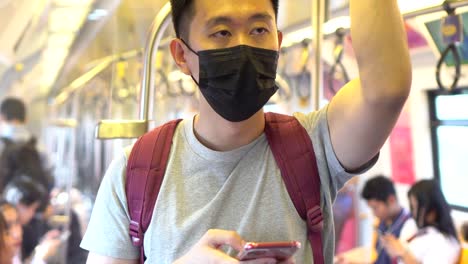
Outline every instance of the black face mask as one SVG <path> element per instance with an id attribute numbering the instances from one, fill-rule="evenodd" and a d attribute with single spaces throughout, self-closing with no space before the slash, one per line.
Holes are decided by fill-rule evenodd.
<path id="1" fill-rule="evenodd" d="M 195 52 L 187 43 L 182 40 L 189 49 L 199 57 L 199 83 L 197 83 L 204 97 L 213 109 L 221 116 L 227 120 L 233 122 L 238 122 L 243 121 L 251 117 L 261 109 L 275 93 L 278 88 L 275 81 L 278 58 L 278 52 L 273 50 L 269 50 L 242 45 L 230 48 L 210 50 Z"/>

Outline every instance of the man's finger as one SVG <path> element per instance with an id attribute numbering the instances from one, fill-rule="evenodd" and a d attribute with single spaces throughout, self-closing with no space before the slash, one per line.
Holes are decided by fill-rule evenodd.
<path id="1" fill-rule="evenodd" d="M 218 248 L 222 246 L 227 245 L 231 247 L 236 250 L 240 251 L 243 247 L 245 243 L 240 236 L 240 235 L 233 231 L 220 230 L 216 229 L 211 229 L 205 234 L 201 241 L 204 245 L 214 248 Z"/>

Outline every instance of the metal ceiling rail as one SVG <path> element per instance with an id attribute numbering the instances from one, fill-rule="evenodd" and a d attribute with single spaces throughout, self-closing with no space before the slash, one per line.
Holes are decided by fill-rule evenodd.
<path id="1" fill-rule="evenodd" d="M 412 11 L 404 13 L 402 15 L 404 19 L 411 19 L 416 17 L 444 11 L 443 3 L 439 5 L 435 5 Z M 309 27 L 311 27 L 310 20 L 306 20 L 281 31 L 286 35 L 289 33 L 293 32 Z M 454 0 L 450 1 L 447 1 L 451 7 L 455 9 L 468 6 L 468 0 Z M 329 20 L 333 20 L 335 18 L 348 15 L 348 11 L 344 11 L 344 9 L 339 9 L 338 17 L 335 13 L 334 16 Z M 335 36 L 335 32 L 326 34 L 324 34 L 324 38 L 327 39 Z M 301 45 L 301 41 L 291 44 L 291 46 Z M 349 32 L 349 28 L 345 28 L 346 31 Z M 307 38 L 311 38 L 310 36 Z M 311 31 L 312 33 L 312 28 Z"/>
<path id="2" fill-rule="evenodd" d="M 403 14 L 404 19 L 410 19 L 415 17 L 429 14 L 444 11 L 444 9 L 443 5 L 436 5 L 434 6 L 433 6 L 409 12 Z M 457 0 L 453 1 L 445 1 L 453 8 L 458 8 L 468 6 L 468 0 Z"/>
<path id="3" fill-rule="evenodd" d="M 66 87 L 54 99 L 52 105 L 58 105 L 62 104 L 67 101 L 71 94 L 84 87 L 84 85 L 93 79 L 102 72 L 115 62 L 120 61 L 124 61 L 132 59 L 141 55 L 143 50 L 139 49 L 137 50 L 133 50 L 117 54 L 112 55 L 102 58 L 98 64 L 82 75 L 73 81 Z"/>

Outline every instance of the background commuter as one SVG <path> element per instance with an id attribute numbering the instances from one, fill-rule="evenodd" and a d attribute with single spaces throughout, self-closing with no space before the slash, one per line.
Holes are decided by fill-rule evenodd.
<path id="1" fill-rule="evenodd" d="M 37 145 L 36 139 L 26 127 L 26 107 L 22 100 L 11 97 L 3 100 L 0 106 L 0 184 L 0 191 L 11 181 L 17 177 L 27 176 L 32 178 L 36 182 L 42 184 L 49 193 L 54 185 L 54 179 L 52 175 L 52 168 L 51 163 L 45 149 Z M 41 211 L 45 209 L 48 201 L 44 200 L 41 204 Z"/>
<path id="2" fill-rule="evenodd" d="M 1 264 L 19 264 L 23 263 L 28 264 L 41 264 L 50 263 L 49 261 L 52 256 L 56 254 L 60 244 L 60 240 L 57 232 L 52 232 L 43 237 L 40 244 L 36 246 L 33 256 L 21 261 L 22 226 L 20 220 L 19 213 L 13 204 L 3 201 L 0 204 L 0 230 L 3 235 L 0 239 L 4 245 L 0 248 Z"/>
<path id="3" fill-rule="evenodd" d="M 379 218 L 379 224 L 376 231 L 377 235 L 377 238 L 375 242 L 375 248 L 377 252 L 377 257 L 376 264 L 392 264 L 392 259 L 384 249 L 380 239 L 382 235 L 391 234 L 401 241 L 405 241 L 415 234 L 418 229 L 414 220 L 411 216 L 410 212 L 403 208 L 400 204 L 396 194 L 395 188 L 393 182 L 388 178 L 380 175 L 368 180 L 364 186 L 361 195 L 371 209 L 375 217 Z"/>
<path id="4" fill-rule="evenodd" d="M 429 264 L 430 263 L 447 263 L 452 264 L 458 262 L 460 255 L 460 245 L 456 231 L 450 213 L 450 208 L 446 201 L 438 183 L 434 180 L 422 180 L 413 185 L 408 193 L 412 216 L 415 220 L 419 229 L 417 233 L 405 243 L 399 240 L 394 236 L 390 234 L 382 236 L 382 243 L 385 248 L 391 257 L 398 259 L 400 263 L 410 264 L 415 263 Z"/>

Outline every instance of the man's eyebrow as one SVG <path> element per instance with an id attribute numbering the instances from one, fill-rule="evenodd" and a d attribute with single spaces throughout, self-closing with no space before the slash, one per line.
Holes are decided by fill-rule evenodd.
<path id="1" fill-rule="evenodd" d="M 266 13 L 257 13 L 253 15 L 249 18 L 250 21 L 265 20 L 273 20 L 273 18 L 270 14 Z"/>
<path id="2" fill-rule="evenodd" d="M 208 27 L 212 27 L 221 24 L 232 24 L 234 23 L 234 19 L 228 16 L 217 16 L 210 19 L 206 22 L 206 26 Z M 268 20 L 273 20 L 273 18 L 270 14 L 266 13 L 257 13 L 249 17 L 248 21 Z"/>
<path id="3" fill-rule="evenodd" d="M 223 24 L 231 24 L 233 23 L 233 19 L 227 16 L 216 16 L 218 17 L 214 17 L 208 20 L 206 24 L 207 27 L 212 27 L 216 25 Z"/>

